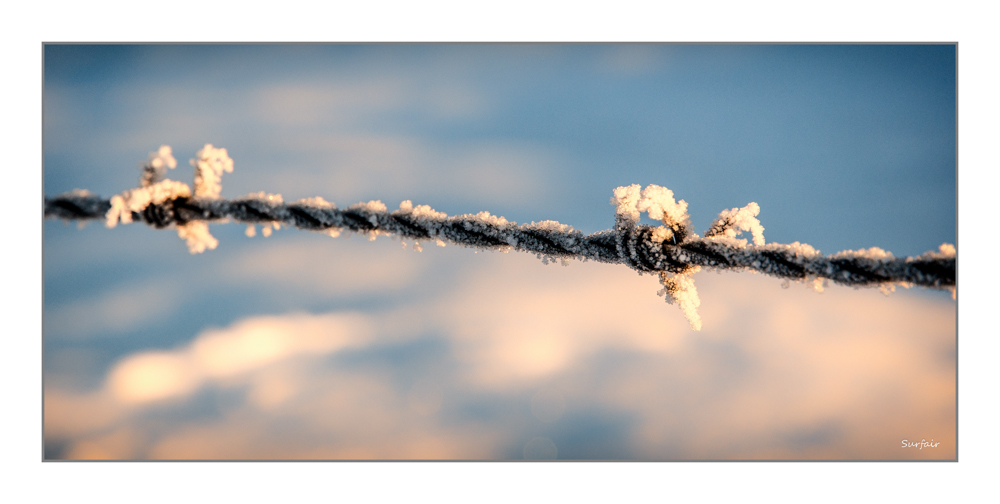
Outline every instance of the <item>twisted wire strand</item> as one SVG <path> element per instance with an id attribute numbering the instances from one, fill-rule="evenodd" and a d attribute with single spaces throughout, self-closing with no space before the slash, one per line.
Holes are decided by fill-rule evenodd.
<path id="1" fill-rule="evenodd" d="M 956 259 L 954 255 L 930 253 L 908 258 L 874 257 L 841 253 L 828 256 L 817 254 L 809 246 L 774 244 L 741 247 L 708 237 L 678 233 L 672 240 L 657 241 L 653 235 L 656 228 L 618 217 L 614 229 L 587 234 L 553 221 L 518 225 L 485 213 L 450 216 L 437 212 L 403 208 L 390 212 L 380 205 L 359 204 L 341 210 L 333 206 L 301 202 L 289 204 L 259 198 L 225 199 L 178 197 L 158 203 L 151 203 L 140 212 L 131 212 L 132 219 L 159 228 L 199 221 L 234 221 L 249 224 L 279 223 L 310 231 L 344 230 L 357 233 L 388 234 L 415 240 L 438 240 L 475 248 L 531 252 L 548 260 L 573 258 L 625 265 L 641 273 L 664 273 L 682 274 L 696 267 L 742 271 L 749 270 L 795 281 L 822 278 L 843 285 L 861 287 L 902 283 L 940 289 L 953 289 L 955 284 Z M 104 219 L 113 204 L 108 200 L 81 191 L 45 198 L 44 217 L 74 220 Z"/>

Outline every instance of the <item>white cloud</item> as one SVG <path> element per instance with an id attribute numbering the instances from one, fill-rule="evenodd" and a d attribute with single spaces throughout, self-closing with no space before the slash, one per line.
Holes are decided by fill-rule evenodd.
<path id="1" fill-rule="evenodd" d="M 279 317 L 256 317 L 244 320 L 226 329 L 205 331 L 189 345 L 176 350 L 138 353 L 119 361 L 109 373 L 107 388 L 117 400 L 124 403 L 141 403 L 184 397 L 210 382 L 222 382 L 259 370 L 277 362 L 304 356 L 324 355 L 365 342 L 370 336 L 369 322 L 358 315 L 336 314 L 316 316 L 302 314 Z"/>
<path id="2" fill-rule="evenodd" d="M 545 438 L 545 453 L 565 457 L 615 453 L 634 458 L 950 458 L 955 454 L 954 392 L 955 306 L 947 297 L 905 291 L 886 297 L 876 291 L 832 287 L 821 295 L 801 286 L 782 290 L 779 281 L 759 275 L 699 273 L 705 329 L 693 333 L 680 313 L 665 306 L 654 294 L 658 281 L 616 266 L 593 263 L 542 266 L 535 258 L 512 254 L 478 254 L 444 297 L 416 298 L 401 306 L 362 314 L 296 314 L 246 318 L 226 328 L 203 331 L 189 344 L 175 350 L 137 353 L 120 360 L 109 373 L 105 388 L 88 394 L 46 389 L 46 442 L 65 442 L 67 457 L 238 458 L 487 458 L 533 456 Z M 185 417 L 181 408 L 209 386 L 228 394 L 211 417 Z M 901 451 L 900 440 L 924 437 L 944 443 L 938 451 Z M 414 350 L 435 341 L 438 354 Z"/>
<path id="3" fill-rule="evenodd" d="M 504 388 L 520 386 L 526 382 L 564 371 L 592 353 L 614 348 L 663 353 L 672 353 L 687 335 L 686 325 L 676 325 L 677 315 L 663 308 L 663 303 L 655 295 L 657 284 L 651 276 L 641 277 L 628 269 L 594 262 L 585 263 L 573 262 L 568 267 L 536 264 L 536 259 L 515 254 L 483 258 L 490 266 L 482 265 L 474 275 L 476 281 L 464 282 L 448 299 L 434 307 L 435 317 L 455 339 L 456 350 L 461 360 L 469 365 L 473 377 L 485 386 Z"/>

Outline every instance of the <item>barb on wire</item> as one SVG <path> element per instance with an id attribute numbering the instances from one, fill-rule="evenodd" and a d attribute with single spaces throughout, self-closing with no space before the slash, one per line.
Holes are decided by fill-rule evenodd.
<path id="1" fill-rule="evenodd" d="M 144 164 L 139 186 L 105 200 L 82 189 L 45 199 L 44 216 L 74 220 L 104 219 L 108 228 L 138 220 L 156 228 L 174 227 L 193 254 L 216 248 L 218 241 L 208 232 L 209 221 L 234 221 L 247 224 L 247 236 L 254 236 L 258 224 L 266 237 L 283 225 L 339 236 L 343 231 L 364 234 L 373 240 L 380 234 L 414 240 L 414 249 L 420 250 L 420 241 L 435 241 L 440 247 L 448 243 L 477 248 L 535 253 L 547 263 L 554 260 L 565 264 L 572 258 L 626 265 L 642 274 L 656 274 L 664 288 L 658 292 L 670 303 L 677 303 L 695 330 L 700 330 L 702 324 L 696 309 L 700 303 L 692 276 L 703 268 L 752 271 L 809 284 L 819 292 L 828 282 L 857 287 L 878 287 L 887 294 L 899 286 L 917 286 L 955 291 L 956 249 L 950 243 L 916 257 L 898 258 L 877 247 L 825 256 L 807 244 L 765 244 L 758 205 L 752 202 L 743 207 L 722 211 L 702 237 L 695 233 L 684 200 L 676 201 L 671 190 L 652 184 L 643 189 L 638 184 L 616 188 L 610 201 L 616 207 L 615 228 L 588 234 L 552 220 L 519 225 L 488 212 L 452 216 L 406 200 L 391 212 L 380 200 L 360 203 L 341 209 L 317 196 L 286 204 L 279 195 L 261 192 L 230 200 L 221 198 L 221 173 L 234 170 L 227 151 L 207 144 L 190 163 L 195 167 L 194 190 L 184 183 L 164 178 L 165 170 L 177 166 L 169 146 L 163 146 Z M 664 224 L 658 227 L 638 223 L 642 211 Z M 739 236 L 749 231 L 753 243 Z"/>

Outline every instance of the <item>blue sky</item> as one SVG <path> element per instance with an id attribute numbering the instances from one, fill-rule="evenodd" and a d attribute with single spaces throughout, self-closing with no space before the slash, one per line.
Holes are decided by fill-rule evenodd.
<path id="1" fill-rule="evenodd" d="M 283 193 L 286 201 L 317 195 L 342 206 L 378 198 L 392 208 L 405 198 L 451 214 L 488 211 L 519 222 L 554 219 L 590 233 L 612 226 L 611 189 L 632 183 L 665 185 L 687 202 L 697 231 L 703 231 L 719 211 L 756 201 L 768 242 L 807 242 L 826 253 L 876 246 L 906 257 L 955 242 L 955 47 L 948 45 L 503 45 L 45 46 L 44 181 L 48 196 L 81 187 L 107 197 L 137 185 L 138 163 L 161 144 L 171 145 L 180 165 L 167 176 L 190 183 L 188 160 L 206 142 L 227 149 L 237 165 L 223 180 L 224 197 L 263 191 Z M 92 406 L 114 391 L 115 370 L 148 351 L 179 352 L 220 329 L 238 340 L 242 325 L 262 316 L 293 317 L 359 313 L 369 321 L 391 320 L 415 329 L 377 327 L 359 350 L 324 355 L 308 367 L 320 378 L 369 377 L 375 389 L 412 406 L 426 388 L 438 408 L 426 415 L 427 429 L 400 434 L 401 452 L 382 446 L 334 448 L 317 456 L 408 457 L 428 445 L 447 458 L 518 458 L 548 440 L 564 455 L 586 458 L 861 458 L 898 453 L 849 448 L 878 435 L 862 428 L 864 419 L 838 411 L 795 417 L 790 392 L 771 389 L 766 395 L 786 415 L 747 435 L 777 436 L 783 445 L 736 447 L 726 435 L 692 434 L 726 394 L 702 401 L 679 395 L 678 432 L 703 441 L 689 445 L 644 431 L 664 414 L 625 400 L 614 385 L 630 365 L 650 366 L 692 357 L 703 369 L 670 368 L 661 379 L 695 380 L 695 390 L 716 390 L 711 373 L 745 361 L 729 379 L 760 384 L 797 377 L 825 385 L 837 366 L 769 374 L 789 329 L 818 338 L 845 338 L 865 353 L 859 334 L 885 339 L 873 346 L 892 350 L 905 323 L 879 326 L 879 310 L 856 314 L 843 328 L 831 323 L 805 289 L 782 291 L 777 280 L 702 273 L 706 337 L 692 336 L 677 309 L 656 298 L 657 283 L 626 270 L 606 278 L 606 266 L 574 263 L 557 274 L 534 259 L 429 246 L 418 255 L 390 240 L 336 239 L 289 230 L 248 240 L 238 224 L 211 225 L 220 248 L 192 257 L 174 233 L 133 225 L 108 230 L 96 222 L 82 229 L 47 220 L 44 228 L 46 392 Z M 280 368 L 303 356 L 282 358 L 241 375 L 239 386 L 209 373 L 190 394 L 130 407 L 91 430 L 59 427 L 46 449 L 58 457 L 100 452 L 128 458 L 176 454 L 193 429 L 224 428 L 225 413 L 252 415 L 265 425 L 311 392 Z M 936 418 L 926 429 L 948 434 L 947 413 L 953 409 L 954 304 L 946 293 L 914 291 L 883 298 L 875 291 L 831 290 L 828 309 L 874 305 L 888 313 L 934 313 L 924 349 L 913 362 L 945 363 L 943 370 L 924 377 L 918 366 L 898 368 L 889 361 L 858 361 L 859 377 L 914 373 L 913 382 L 953 383 L 930 403 L 914 400 L 898 411 Z M 290 456 L 294 451 L 240 451 L 236 440 L 205 457 Z M 536 397 L 559 399 L 561 420 L 546 422 L 529 406 Z M 556 296 L 608 313 L 609 319 L 584 319 Z M 859 389 L 845 388 L 843 409 L 869 404 Z M 786 312 L 813 314 L 790 325 L 770 312 L 787 303 Z M 496 309 L 478 311 L 462 294 L 491 297 Z M 443 425 L 485 434 L 443 440 Z M 519 316 L 538 339 L 510 337 Z M 800 347 L 800 359 L 831 349 L 815 341 Z M 152 415 L 168 427 L 135 433 Z M 551 292 L 527 304 L 519 290 Z M 605 297 L 601 285 L 638 291 Z M 279 402 L 265 390 L 300 390 Z M 391 407 L 372 408 L 371 416 L 402 415 Z M 614 317 L 645 321 L 614 329 Z M 272 428 L 260 427 L 265 437 L 282 438 Z M 745 306 L 747 297 L 761 296 L 761 305 Z M 653 304 L 630 314 L 647 297 Z"/>
<path id="2" fill-rule="evenodd" d="M 114 193 L 132 174 L 116 167 L 137 162 L 122 141 L 169 143 L 179 152 L 193 151 L 208 141 L 227 146 L 248 170 L 318 170 L 345 163 L 293 145 L 311 137 L 343 132 L 413 140 L 455 158 L 476 147 L 512 148 L 523 155 L 545 197 L 514 198 L 502 193 L 483 203 L 467 190 L 449 191 L 447 180 L 415 187 L 345 191 L 332 179 L 324 193 L 351 199 L 411 198 L 440 206 L 450 213 L 489 209 L 519 221 L 555 219 L 591 232 L 609 227 L 606 209 L 600 204 L 617 185 L 659 183 L 689 201 L 696 226 L 703 230 L 720 209 L 758 201 L 774 242 L 803 241 L 826 251 L 878 246 L 902 255 L 917 255 L 955 237 L 955 51 L 953 46 L 731 45 L 502 45 L 48 46 L 46 54 L 46 192 L 61 192 L 81 185 Z M 81 127 L 106 140 L 103 145 L 77 133 Z M 290 95 L 259 95 L 269 88 L 282 88 Z M 251 107 L 270 97 L 273 109 Z M 341 169 L 364 169 L 365 159 Z M 96 151 L 92 160 L 78 158 L 80 152 Z"/>

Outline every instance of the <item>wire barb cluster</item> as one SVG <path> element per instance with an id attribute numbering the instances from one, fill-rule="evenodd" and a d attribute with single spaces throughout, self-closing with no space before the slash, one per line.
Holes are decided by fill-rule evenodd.
<path id="1" fill-rule="evenodd" d="M 450 216 L 424 205 L 414 206 L 407 200 L 391 213 L 379 200 L 340 209 L 318 197 L 287 204 L 279 196 L 261 193 L 231 200 L 219 198 L 216 191 L 199 191 L 198 180 L 208 180 L 218 188 L 218 177 L 197 176 L 200 163 L 192 162 L 196 169 L 196 188 L 194 197 L 185 184 L 149 175 L 154 167 L 145 167 L 141 187 L 107 199 L 79 190 L 45 199 L 44 216 L 72 220 L 106 219 L 109 227 L 138 220 L 158 229 L 176 227 L 194 254 L 217 244 L 207 230 L 207 222 L 233 221 L 249 224 L 248 237 L 256 224 L 274 227 L 285 225 L 336 236 L 345 231 L 369 235 L 371 239 L 384 234 L 414 240 L 436 241 L 440 246 L 449 243 L 476 248 L 535 253 L 544 259 L 565 262 L 572 258 L 626 265 L 640 273 L 657 274 L 665 288 L 659 292 L 670 302 L 677 302 L 697 331 L 702 325 L 695 308 L 700 304 L 691 275 L 702 268 L 754 271 L 781 278 L 811 283 L 820 292 L 826 281 L 857 287 L 878 286 L 886 293 L 899 285 L 955 290 L 956 253 L 954 247 L 945 243 L 939 250 L 914 257 L 898 258 L 876 247 L 824 256 L 807 244 L 765 244 L 756 202 L 739 209 L 724 210 L 702 238 L 693 231 L 684 201 L 674 202 L 672 191 L 652 184 L 641 191 L 638 185 L 616 188 L 612 202 L 616 207 L 615 228 L 588 234 L 552 220 L 520 225 L 487 212 Z M 642 225 L 637 221 L 642 210 L 665 224 L 658 226 Z M 207 147 L 198 153 L 220 153 L 230 172 L 232 164 L 224 150 Z M 753 233 L 753 246 L 738 237 L 744 230 Z M 222 173 L 218 167 L 206 173 Z"/>

